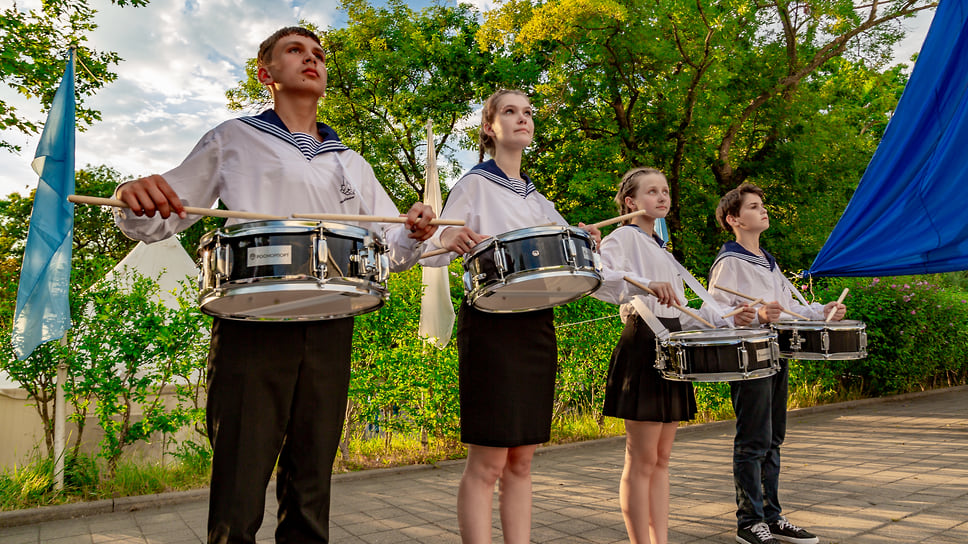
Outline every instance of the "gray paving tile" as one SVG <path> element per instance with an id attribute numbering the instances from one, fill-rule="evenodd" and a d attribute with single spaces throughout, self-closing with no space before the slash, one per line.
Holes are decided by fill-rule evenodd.
<path id="1" fill-rule="evenodd" d="M 823 544 L 968 543 L 968 401 L 968 386 L 885 401 L 852 403 L 791 412 L 783 458 L 781 500 L 789 519 L 819 534 Z M 431 469 L 371 472 L 363 476 L 348 474 L 335 477 L 331 529 L 332 540 L 341 544 L 459 543 L 456 513 L 456 493 L 464 462 L 446 461 Z M 624 440 L 615 438 L 575 446 L 541 448 L 533 463 L 532 541 L 541 544 L 628 542 L 618 504 L 618 483 L 624 456 Z M 731 472 L 732 424 L 691 425 L 679 431 L 671 462 L 670 542 L 678 544 L 722 544 L 734 541 L 735 507 Z M 55 519 L 0 529 L 2 544 L 186 544 L 204 542 L 207 504 L 197 497 L 193 502 L 65 520 Z M 273 543 L 276 503 L 273 490 L 267 493 L 266 516 L 256 541 Z M 501 541 L 500 522 L 495 500 L 493 539 Z"/>

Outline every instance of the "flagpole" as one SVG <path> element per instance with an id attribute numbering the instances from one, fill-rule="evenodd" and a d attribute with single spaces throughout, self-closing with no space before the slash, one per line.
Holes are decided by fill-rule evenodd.
<path id="1" fill-rule="evenodd" d="M 66 405 L 64 395 L 64 388 L 67 377 L 67 366 L 66 357 L 58 363 L 57 370 L 55 397 L 54 454 L 55 463 L 54 470 L 54 487 L 56 491 L 62 491 L 64 487 L 65 443 L 66 427 Z M 69 61 L 72 66 L 71 74 L 76 84 L 76 46 L 71 46 L 69 50 Z M 66 332 L 60 340 L 60 345 L 66 350 L 68 342 Z"/>
<path id="2" fill-rule="evenodd" d="M 67 377 L 67 362 L 63 360 L 57 365 L 57 373 L 55 395 L 54 448 L 54 458 L 55 462 L 54 473 L 54 490 L 61 491 L 64 487 L 64 479 L 66 412 L 64 394 L 64 387 Z M 60 346 L 67 348 L 67 334 L 60 341 Z"/>

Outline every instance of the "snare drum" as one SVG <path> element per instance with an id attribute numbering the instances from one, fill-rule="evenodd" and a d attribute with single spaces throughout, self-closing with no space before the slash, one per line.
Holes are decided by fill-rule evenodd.
<path id="1" fill-rule="evenodd" d="M 867 357 L 867 343 L 866 326 L 864 322 L 851 320 L 837 321 L 791 321 L 773 322 L 772 327 L 777 333 L 781 357 L 793 359 L 810 360 L 853 360 Z"/>
<path id="2" fill-rule="evenodd" d="M 667 340 L 656 339 L 657 355 L 655 366 L 666 379 L 677 381 L 722 382 L 760 378 L 770 376 L 778 372 L 780 368 L 776 334 L 768 329 L 739 329 L 715 329 L 672 332 Z"/>
<path id="3" fill-rule="evenodd" d="M 586 231 L 575 227 L 545 226 L 515 230 L 480 242 L 464 259 L 464 286 L 468 303 L 482 311 L 503 313 L 544 309 L 570 302 L 596 290 L 602 283 L 600 256 L 594 251 L 594 241 Z"/>
<path id="4" fill-rule="evenodd" d="M 200 241 L 199 303 L 204 313 L 228 319 L 281 321 L 298 320 L 322 320 L 353 316 L 378 309 L 383 305 L 387 294 L 385 283 L 390 268 L 385 247 L 380 238 L 363 228 L 337 223 L 291 220 L 249 222 L 209 232 Z"/>

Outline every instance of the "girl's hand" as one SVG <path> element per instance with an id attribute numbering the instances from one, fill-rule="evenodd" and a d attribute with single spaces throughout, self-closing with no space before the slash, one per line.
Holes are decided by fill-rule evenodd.
<path id="1" fill-rule="evenodd" d="M 454 252 L 459 255 L 463 255 L 481 242 L 489 238 L 475 232 L 466 226 L 460 227 L 449 227 L 444 230 L 440 237 L 440 242 L 444 248 Z"/>
<path id="2" fill-rule="evenodd" d="M 655 294 L 660 304 L 670 307 L 676 304 L 682 304 L 677 298 L 672 283 L 668 282 L 661 282 L 653 281 L 648 286 Z"/>

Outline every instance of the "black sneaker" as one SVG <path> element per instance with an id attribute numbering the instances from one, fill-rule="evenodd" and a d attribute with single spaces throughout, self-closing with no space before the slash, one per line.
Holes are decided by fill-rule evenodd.
<path id="1" fill-rule="evenodd" d="M 736 541 L 741 544 L 780 544 L 772 535 L 769 526 L 762 521 L 751 526 L 739 529 L 736 536 Z"/>
<path id="2" fill-rule="evenodd" d="M 803 529 L 791 523 L 785 517 L 780 516 L 777 521 L 769 524 L 769 529 L 775 540 L 797 544 L 818 544 L 819 540 L 818 537 Z"/>

